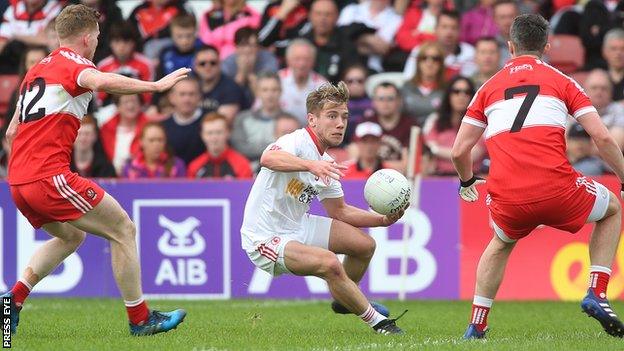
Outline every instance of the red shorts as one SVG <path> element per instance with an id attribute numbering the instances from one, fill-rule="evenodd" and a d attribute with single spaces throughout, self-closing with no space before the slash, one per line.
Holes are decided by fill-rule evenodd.
<path id="1" fill-rule="evenodd" d="M 68 171 L 62 174 L 45 178 L 29 183 L 10 186 L 11 193 L 16 206 L 19 210 L 36 229 L 47 223 L 72 221 L 79 218 L 92 209 L 103 199 L 105 192 L 100 186 L 90 180 L 81 177 L 75 173 Z"/>
<path id="2" fill-rule="evenodd" d="M 609 203 L 609 191 L 601 184 L 585 177 L 580 177 L 569 188 L 569 190 L 554 198 L 526 204 L 503 204 L 495 202 L 488 194 L 486 201 L 494 223 L 495 232 L 503 241 L 512 242 L 526 236 L 539 225 L 545 225 L 573 233 L 577 232 L 586 223 L 596 221 L 603 218 Z"/>

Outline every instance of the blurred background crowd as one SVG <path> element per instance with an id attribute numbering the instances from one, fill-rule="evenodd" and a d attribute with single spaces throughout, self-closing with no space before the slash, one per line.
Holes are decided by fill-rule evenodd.
<path id="1" fill-rule="evenodd" d="M 75 142 L 71 168 L 83 176 L 131 178 L 252 178 L 258 171 L 260 154 L 275 139 L 306 125 L 305 97 L 323 82 L 345 81 L 350 93 L 350 117 L 343 144 L 328 151 L 337 161 L 349 164 L 346 178 L 365 178 L 378 168 L 389 167 L 405 172 L 411 125 L 421 127 L 423 144 L 422 172 L 426 175 L 448 176 L 455 174 L 450 158 L 451 148 L 466 108 L 479 87 L 510 59 L 507 44 L 511 22 L 521 13 L 539 13 L 551 21 L 551 49 L 544 59 L 582 85 L 620 146 L 624 148 L 624 2 L 608 0 L 575 1 L 566 0 L 212 0 L 201 13 L 192 5 L 197 2 L 180 0 L 140 0 L 127 16 L 122 15 L 123 0 L 12 0 L 0 2 L 0 111 L 4 116 L 1 139 L 15 109 L 19 84 L 26 71 L 59 46 L 53 23 L 63 6 L 79 2 L 101 12 L 99 45 L 93 61 L 99 69 L 145 80 L 155 80 L 181 67 L 191 67 L 194 74 L 163 94 L 112 96 L 96 93 Z M 569 159 L 575 168 L 589 176 L 608 173 L 587 134 L 571 119 L 567 134 Z M 484 141 L 474 149 L 475 172 L 486 174 L 489 165 Z M 0 154 L 0 176 L 5 177 L 9 150 L 5 143 Z"/>

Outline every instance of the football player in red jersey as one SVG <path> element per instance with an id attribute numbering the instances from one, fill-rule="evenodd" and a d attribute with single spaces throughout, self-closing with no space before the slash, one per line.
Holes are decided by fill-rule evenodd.
<path id="1" fill-rule="evenodd" d="M 548 47 L 548 22 L 538 14 L 516 16 L 511 28 L 509 46 L 512 59 L 480 88 L 468 107 L 451 154 L 461 182 L 459 193 L 462 199 L 471 203 L 479 198 L 476 186 L 486 181 L 473 175 L 470 151 L 485 131 L 486 144 L 491 160 L 486 203 L 490 210 L 495 234 L 481 257 L 477 270 L 476 285 L 470 324 L 464 335 L 465 339 L 483 338 L 487 329 L 487 318 L 494 298 L 502 280 L 507 261 L 516 241 L 526 236 L 539 225 L 546 225 L 573 233 L 577 232 L 585 223 L 596 222 L 589 245 L 590 267 L 590 284 L 586 295 L 581 304 L 583 311 L 600 322 L 606 332 L 613 336 L 624 337 L 624 326 L 612 310 L 606 296 L 606 292 L 612 264 L 619 242 L 621 222 L 621 206 L 618 198 L 601 184 L 585 177 L 573 169 L 566 157 L 565 129 L 568 115 L 572 116 L 593 139 L 602 157 L 624 184 L 624 157 L 583 90 L 576 82 L 540 59 Z"/>
<path id="2" fill-rule="evenodd" d="M 127 309 L 131 335 L 149 335 L 173 329 L 185 318 L 185 310 L 166 312 L 150 311 L 143 297 L 140 279 L 140 269 L 135 238 L 135 226 L 118 202 L 92 181 L 80 177 L 69 169 L 72 146 L 94 91 L 103 91 L 114 94 L 133 94 L 165 91 L 187 76 L 189 69 L 182 68 L 155 82 L 136 80 L 116 74 L 99 72 L 91 61 L 97 45 L 99 32 L 98 21 L 99 13 L 83 5 L 73 5 L 65 8 L 56 19 L 56 26 L 61 46 L 29 70 L 22 83 L 17 107 L 7 131 L 7 139 L 12 145 L 8 179 L 12 196 L 19 210 L 35 228 L 43 227 L 53 238 L 40 247 L 31 258 L 21 278 L 5 296 L 12 297 L 12 332 L 16 331 L 20 311 L 24 301 L 34 286 L 80 246 L 87 231 L 110 241 L 113 272 Z"/>

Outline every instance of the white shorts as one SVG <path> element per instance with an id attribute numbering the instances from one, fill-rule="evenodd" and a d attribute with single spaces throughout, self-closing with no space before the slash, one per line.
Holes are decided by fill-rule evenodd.
<path id="1" fill-rule="evenodd" d="M 291 241 L 296 241 L 306 245 L 328 249 L 330 232 L 332 219 L 325 217 L 308 214 L 305 214 L 302 221 L 299 231 L 292 234 L 283 234 L 277 235 L 271 234 L 267 235 L 267 239 L 255 243 L 256 250 L 247 252 L 250 259 L 255 265 L 273 276 L 278 276 L 284 273 L 291 273 L 286 266 L 284 260 L 284 250 L 287 243 Z"/>

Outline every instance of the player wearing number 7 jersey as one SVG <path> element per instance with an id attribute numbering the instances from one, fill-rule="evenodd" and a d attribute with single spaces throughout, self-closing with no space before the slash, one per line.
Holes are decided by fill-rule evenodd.
<path id="1" fill-rule="evenodd" d="M 18 209 L 36 229 L 41 227 L 53 237 L 38 249 L 31 258 L 21 278 L 5 296 L 11 297 L 11 331 L 15 334 L 22 304 L 34 286 L 80 246 L 87 231 L 110 241 L 113 272 L 128 313 L 131 335 L 149 335 L 173 329 L 183 321 L 186 313 L 182 310 L 167 312 L 150 311 L 143 299 L 140 278 L 140 269 L 135 238 L 135 227 L 126 213 L 116 201 L 95 183 L 71 172 L 69 168 L 72 146 L 94 90 L 117 94 L 130 94 L 165 91 L 187 76 L 189 69 L 180 69 L 156 82 L 141 81 L 115 74 L 98 72 L 91 61 L 98 42 L 98 21 L 99 13 L 83 5 L 73 5 L 65 8 L 56 19 L 56 28 L 61 46 L 33 67 L 26 75 L 21 85 L 18 106 L 7 131 L 7 139 L 12 145 L 8 178 L 12 196 Z"/>
<path id="2" fill-rule="evenodd" d="M 624 184 L 624 160 L 622 153 L 587 96 L 576 82 L 542 61 L 541 57 L 548 48 L 548 23 L 542 16 L 530 14 L 516 17 L 511 27 L 509 47 L 512 58 L 507 64 L 478 90 L 467 110 L 453 147 L 452 157 L 461 181 L 460 196 L 467 201 L 477 201 L 476 184 L 484 181 L 472 175 L 470 152 L 485 131 L 486 144 L 491 160 L 486 202 L 490 211 L 495 234 L 481 257 L 477 270 L 477 278 L 470 324 L 464 335 L 466 339 L 483 338 L 487 329 L 487 319 L 493 300 L 502 280 L 507 261 L 516 241 L 526 236 L 539 225 L 546 225 L 573 233 L 589 222 L 596 222 L 589 246 L 590 266 L 590 287 L 581 304 L 583 311 L 600 322 L 607 333 L 620 337 L 624 336 L 624 326 L 612 310 L 606 296 L 607 285 L 620 234 L 621 210 L 619 199 L 602 185 L 576 172 L 566 158 L 565 128 L 568 115 L 576 119 L 593 139 L 602 157 Z"/>

